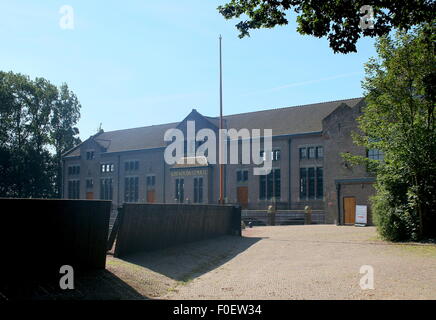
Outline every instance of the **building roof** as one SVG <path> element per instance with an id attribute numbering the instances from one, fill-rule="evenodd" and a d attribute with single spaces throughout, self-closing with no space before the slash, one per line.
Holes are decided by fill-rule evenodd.
<path id="1" fill-rule="evenodd" d="M 250 129 L 273 129 L 273 136 L 310 133 L 322 131 L 322 120 L 332 112 L 340 105 L 344 103 L 352 107 L 359 103 L 363 98 L 348 99 L 311 104 L 237 114 L 224 116 L 225 126 L 228 128 L 240 129 L 245 128 Z M 116 152 L 156 148 L 166 146 L 163 138 L 166 131 L 172 128 L 176 128 L 179 123 L 170 123 L 158 125 L 105 132 L 91 137 L 109 152 Z M 79 148 L 75 148 L 66 154 L 66 156 L 79 156 Z M 219 117 L 205 117 L 211 122 L 219 126 Z"/>

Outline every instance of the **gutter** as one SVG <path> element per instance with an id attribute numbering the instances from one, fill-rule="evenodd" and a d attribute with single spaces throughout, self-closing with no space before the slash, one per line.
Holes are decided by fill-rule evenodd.
<path id="1" fill-rule="evenodd" d="M 292 139 L 288 139 L 288 197 L 289 209 L 291 209 L 291 193 L 292 195 L 291 188 L 291 170 L 292 166 L 291 159 L 291 143 Z"/>
<path id="2" fill-rule="evenodd" d="M 117 172 L 117 206 L 120 207 L 120 155 L 118 155 L 118 159 Z"/>
<path id="3" fill-rule="evenodd" d="M 341 212 L 340 195 L 341 185 L 340 183 L 336 183 L 337 197 L 337 205 L 338 209 L 337 216 L 337 225 L 342 225 L 341 216 Z"/>

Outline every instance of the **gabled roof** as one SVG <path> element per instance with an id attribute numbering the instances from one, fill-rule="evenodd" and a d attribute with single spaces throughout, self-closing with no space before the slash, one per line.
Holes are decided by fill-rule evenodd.
<path id="1" fill-rule="evenodd" d="M 224 124 L 226 128 L 234 128 L 239 130 L 243 128 L 252 129 L 273 129 L 273 136 L 292 134 L 302 134 L 322 131 L 322 120 L 343 103 L 353 107 L 363 100 L 363 98 L 354 98 L 306 105 L 289 107 L 237 114 L 224 116 Z M 122 130 L 104 132 L 90 138 L 104 147 L 107 152 L 116 152 L 164 147 L 165 143 L 163 139 L 166 130 L 178 127 L 179 123 L 170 123 Z M 209 117 L 203 116 L 218 127 L 219 125 L 219 117 Z M 75 148 L 66 156 L 79 156 L 80 148 Z"/>
<path id="2" fill-rule="evenodd" d="M 297 106 L 268 110 L 224 116 L 227 127 L 238 129 L 244 128 L 251 129 L 273 129 L 273 136 L 281 135 L 309 133 L 322 131 L 322 120 L 343 103 L 353 107 L 364 98 L 356 98 L 352 99 L 342 100 Z"/>

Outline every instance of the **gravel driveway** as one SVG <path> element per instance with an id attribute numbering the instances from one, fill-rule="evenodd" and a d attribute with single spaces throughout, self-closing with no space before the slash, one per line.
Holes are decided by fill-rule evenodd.
<path id="1" fill-rule="evenodd" d="M 127 278 L 121 267 L 121 260 L 112 258 L 108 263 L 108 269 L 127 282 L 141 294 L 146 295 L 148 289 L 138 286 L 137 277 L 147 279 L 146 283 L 160 283 L 161 289 L 153 291 L 153 298 L 170 299 L 436 299 L 436 246 L 421 244 L 393 244 L 378 240 L 374 227 L 340 227 L 329 225 L 315 225 L 311 226 L 290 226 L 258 227 L 244 230 L 242 238 L 225 237 L 182 246 L 164 251 L 139 255 L 131 257 L 128 263 L 136 268 Z M 374 289 L 362 290 L 359 283 L 364 274 L 358 273 L 363 265 L 370 265 L 374 271 Z"/>
<path id="2" fill-rule="evenodd" d="M 332 226 L 279 226 L 277 227 L 261 227 L 245 230 L 244 237 L 262 238 L 250 247 L 219 267 L 198 277 L 164 297 L 175 299 L 436 299 L 436 246 L 424 245 L 393 245 L 377 240 L 375 228 L 342 227 Z M 374 290 L 362 290 L 359 283 L 362 276 L 359 272 L 362 265 L 371 265 L 374 271 Z"/>

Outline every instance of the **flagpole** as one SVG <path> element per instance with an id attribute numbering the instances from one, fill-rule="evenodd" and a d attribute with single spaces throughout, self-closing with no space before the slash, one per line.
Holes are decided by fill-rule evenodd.
<path id="1" fill-rule="evenodd" d="M 221 141 L 222 136 L 221 135 L 221 131 L 223 128 L 223 112 L 222 83 L 222 37 L 220 34 L 219 39 L 220 63 L 220 136 L 220 151 L 219 176 L 219 184 L 220 182 L 219 191 L 219 202 L 220 204 L 224 204 L 224 176 L 223 169 L 224 171 L 223 157 L 224 153 L 223 146 L 223 141 Z"/>

